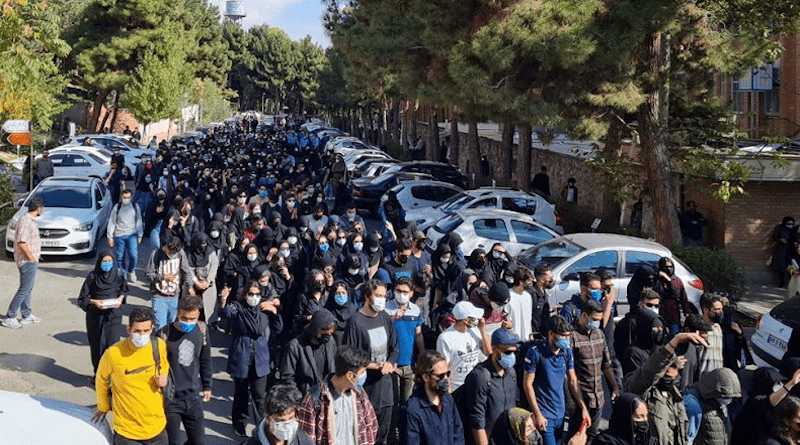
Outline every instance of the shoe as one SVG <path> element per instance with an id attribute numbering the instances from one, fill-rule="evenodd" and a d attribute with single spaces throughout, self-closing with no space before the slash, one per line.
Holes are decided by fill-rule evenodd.
<path id="1" fill-rule="evenodd" d="M 30 315 L 24 318 L 19 321 L 22 325 L 23 324 L 38 323 L 42 321 L 42 319 L 33 315 L 34 314 L 28 314 Z"/>
<path id="2" fill-rule="evenodd" d="M 22 323 L 20 323 L 20 321 L 15 318 L 9 317 L 7 317 L 1 322 L 2 326 L 13 329 L 18 329 L 23 327 Z"/>
<path id="3" fill-rule="evenodd" d="M 128 273 L 127 280 L 130 283 L 135 283 L 136 281 L 136 275 L 134 271 L 132 271 Z"/>
<path id="4" fill-rule="evenodd" d="M 241 424 L 236 424 L 238 425 L 234 425 L 234 431 L 237 436 L 242 437 L 247 437 L 246 430 L 245 426 Z"/>

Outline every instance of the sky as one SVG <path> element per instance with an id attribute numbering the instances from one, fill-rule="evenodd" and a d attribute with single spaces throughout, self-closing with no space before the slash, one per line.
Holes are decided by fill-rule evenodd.
<path id="1" fill-rule="evenodd" d="M 283 29 L 292 40 L 300 40 L 310 35 L 313 41 L 324 47 L 330 46 L 330 42 L 324 31 L 321 18 L 324 7 L 321 0 L 242 0 L 246 16 L 242 21 L 243 28 L 248 29 L 253 26 L 264 24 Z M 221 14 L 224 14 L 226 0 L 209 0 L 214 4 L 219 6 Z"/>

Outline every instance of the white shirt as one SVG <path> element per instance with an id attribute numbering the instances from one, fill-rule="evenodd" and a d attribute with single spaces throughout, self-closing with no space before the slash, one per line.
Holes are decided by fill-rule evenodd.
<path id="1" fill-rule="evenodd" d="M 505 307 L 509 317 L 513 323 L 513 332 L 519 336 L 521 341 L 527 341 L 532 331 L 533 302 L 532 297 L 528 292 L 523 290 L 522 293 L 516 293 L 513 288 L 509 288 L 510 297 Z"/>
<path id="2" fill-rule="evenodd" d="M 436 350 L 444 355 L 445 359 L 453 373 L 451 383 L 453 391 L 464 384 L 466 377 L 476 365 L 487 358 L 482 352 L 482 340 L 480 332 L 477 327 L 471 328 L 466 332 L 462 333 L 456 330 L 455 326 L 451 326 L 441 334 L 437 340 Z"/>

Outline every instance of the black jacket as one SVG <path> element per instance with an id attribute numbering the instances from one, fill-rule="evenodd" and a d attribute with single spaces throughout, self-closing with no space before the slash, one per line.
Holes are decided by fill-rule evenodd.
<path id="1" fill-rule="evenodd" d="M 334 357 L 338 348 L 333 338 L 320 345 L 313 345 L 307 332 L 303 332 L 288 343 L 285 348 L 283 359 L 280 364 L 280 377 L 283 383 L 297 387 L 302 394 L 306 394 L 310 387 L 322 381 L 326 376 L 323 370 L 318 369 L 315 358 L 315 349 L 319 349 L 324 354 L 327 367 L 331 373 L 334 369 Z"/>

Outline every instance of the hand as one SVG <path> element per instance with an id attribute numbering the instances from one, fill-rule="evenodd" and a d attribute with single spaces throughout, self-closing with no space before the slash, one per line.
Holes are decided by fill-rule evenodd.
<path id="1" fill-rule="evenodd" d="M 227 299 L 230 293 L 231 289 L 230 287 L 224 287 L 220 293 L 221 306 L 225 307 Z"/>
<path id="2" fill-rule="evenodd" d="M 164 210 L 164 206 L 162 205 L 158 205 L 156 208 L 156 212 L 158 213 L 162 213 Z"/>
<path id="3" fill-rule="evenodd" d="M 611 395 L 611 399 L 612 403 L 616 401 L 620 394 L 620 392 L 618 388 L 614 388 L 616 389 L 613 389 Z"/>
<path id="4" fill-rule="evenodd" d="M 276 315 L 277 315 L 277 310 L 275 306 L 270 301 L 260 302 L 260 309 L 263 311 L 272 313 Z"/>
<path id="5" fill-rule="evenodd" d="M 742 330 L 740 326 L 736 322 L 732 322 L 730 325 L 731 329 L 735 332 L 740 335 L 742 334 Z"/>
<path id="6" fill-rule="evenodd" d="M 182 215 L 180 218 L 180 225 L 184 228 L 187 222 L 189 217 L 185 215 Z"/>
<path id="7" fill-rule="evenodd" d="M 203 391 L 203 400 L 204 402 L 208 402 L 211 400 L 212 394 L 211 390 L 207 390 Z"/>
<path id="8" fill-rule="evenodd" d="M 684 368 L 687 362 L 687 359 L 683 356 L 678 356 L 677 355 L 676 360 L 678 367 L 679 370 Z"/>
<path id="9" fill-rule="evenodd" d="M 540 431 L 545 431 L 547 426 L 547 419 L 545 419 L 543 415 L 539 414 L 533 414 L 533 419 L 535 428 Z"/>
<path id="10" fill-rule="evenodd" d="M 176 274 L 165 274 L 164 277 L 165 280 L 169 282 L 175 281 L 175 280 L 177 276 Z"/>
<path id="11" fill-rule="evenodd" d="M 425 264 L 423 271 L 427 274 L 432 274 L 432 268 L 431 264 Z"/>
<path id="12" fill-rule="evenodd" d="M 175 222 L 174 218 L 169 218 L 168 221 L 168 228 L 173 228 L 175 224 Z"/>
<path id="13" fill-rule="evenodd" d="M 92 418 L 92 423 L 100 423 L 104 421 L 105 421 L 105 417 L 107 413 L 108 412 L 102 412 L 98 410 L 99 411 L 96 411 Z"/>
<path id="14" fill-rule="evenodd" d="M 798 369 L 787 383 L 787 385 L 791 385 L 792 387 L 797 384 L 800 383 L 800 369 Z"/>
<path id="15" fill-rule="evenodd" d="M 380 370 L 382 375 L 386 375 L 390 374 L 395 371 L 396 366 L 393 364 L 389 362 L 383 362 L 380 367 Z"/>
<path id="16" fill-rule="evenodd" d="M 668 344 L 672 345 L 672 342 L 675 341 L 678 345 L 684 343 L 690 342 L 704 346 L 708 346 L 708 344 L 699 333 L 695 332 L 680 332 L 673 337 Z"/>
<path id="17" fill-rule="evenodd" d="M 513 322 L 508 318 L 504 318 L 501 323 L 501 326 L 506 329 L 513 329 Z"/>
<path id="18" fill-rule="evenodd" d="M 206 290 L 210 285 L 209 281 L 203 280 L 198 282 L 194 284 L 201 290 Z"/>
<path id="19" fill-rule="evenodd" d="M 117 303 L 115 307 L 116 308 L 118 308 L 122 305 L 125 298 L 125 296 L 124 295 L 120 295 L 117 299 Z"/>
<path id="20" fill-rule="evenodd" d="M 141 244 L 143 239 L 142 237 L 138 237 L 138 244 Z"/>
<path id="21" fill-rule="evenodd" d="M 605 295 L 605 299 L 606 305 L 613 305 L 616 299 L 616 291 L 614 287 L 611 287 L 607 293 Z"/>
<path id="22" fill-rule="evenodd" d="M 584 428 L 584 430 L 591 426 L 592 424 L 591 417 L 587 409 L 584 407 L 582 410 L 582 418 L 585 423 L 587 428 Z"/>
<path id="23" fill-rule="evenodd" d="M 113 238 L 108 238 L 108 241 L 109 247 L 114 247 L 114 242 Z"/>
<path id="24" fill-rule="evenodd" d="M 157 374 L 155 378 L 157 385 L 162 388 L 166 387 L 168 382 L 168 374 Z"/>
<path id="25" fill-rule="evenodd" d="M 585 429 L 582 429 L 572 437 L 569 441 L 567 445 L 585 445 L 587 441 L 587 434 Z"/>
<path id="26" fill-rule="evenodd" d="M 659 272 L 659 277 L 666 281 L 670 281 L 671 279 L 671 277 L 664 272 L 662 271 Z"/>
<path id="27" fill-rule="evenodd" d="M 92 299 L 91 302 L 96 308 L 101 310 L 106 309 L 103 307 L 102 300 Z"/>
<path id="28" fill-rule="evenodd" d="M 480 331 L 485 331 L 486 322 L 484 318 L 483 317 L 478 320 L 478 326 L 477 326 Z"/>

